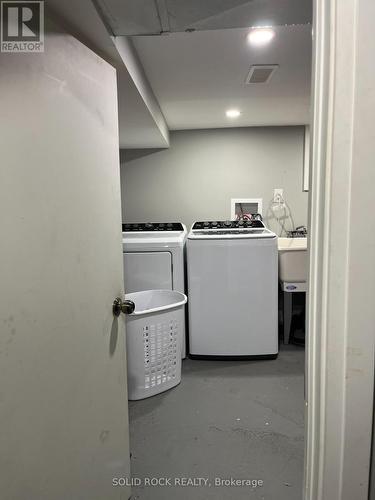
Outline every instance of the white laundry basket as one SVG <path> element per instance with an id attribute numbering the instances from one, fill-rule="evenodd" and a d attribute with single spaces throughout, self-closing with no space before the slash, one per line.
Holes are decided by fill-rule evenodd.
<path id="1" fill-rule="evenodd" d="M 151 290 L 126 294 L 125 299 L 134 302 L 135 306 L 134 312 L 126 316 L 128 389 L 128 400 L 137 400 L 149 397 L 169 389 L 179 384 L 181 380 L 181 362 L 182 340 L 184 316 L 183 311 L 184 305 L 187 301 L 187 297 L 182 293 L 170 290 Z"/>

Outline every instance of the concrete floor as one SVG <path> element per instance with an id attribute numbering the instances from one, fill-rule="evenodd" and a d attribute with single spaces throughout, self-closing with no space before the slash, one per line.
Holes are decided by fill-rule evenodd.
<path id="1" fill-rule="evenodd" d="M 263 361 L 210 361 L 184 360 L 181 384 L 172 390 L 145 400 L 130 403 L 130 437 L 132 457 L 132 478 L 158 477 L 169 478 L 173 486 L 175 478 L 204 478 L 212 486 L 178 486 L 156 487 L 142 485 L 133 487 L 133 499 L 148 500 L 261 500 L 302 500 L 302 490 L 304 445 L 304 348 L 292 346 L 283 346 L 278 359 Z M 215 486 L 215 478 L 231 478 L 239 479 L 262 480 L 263 486 Z"/>

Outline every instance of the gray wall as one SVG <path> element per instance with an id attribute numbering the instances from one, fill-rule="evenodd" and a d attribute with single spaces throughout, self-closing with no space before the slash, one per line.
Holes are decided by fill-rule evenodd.
<path id="1" fill-rule="evenodd" d="M 182 131 L 171 132 L 171 149 L 155 150 L 121 150 L 121 169 L 123 220 L 127 222 L 156 221 L 181 221 L 190 226 L 194 220 L 218 220 L 230 218 L 230 198 L 263 198 L 263 210 L 268 226 L 279 234 L 280 228 L 269 207 L 273 194 L 273 188 L 282 188 L 295 225 L 307 225 L 307 193 L 302 191 L 303 155 L 304 127 L 256 127 L 206 130 Z M 285 221 L 287 229 L 294 224 L 289 218 Z"/>

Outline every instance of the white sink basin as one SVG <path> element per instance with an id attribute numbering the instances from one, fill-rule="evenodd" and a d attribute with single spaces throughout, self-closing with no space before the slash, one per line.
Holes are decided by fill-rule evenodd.
<path id="1" fill-rule="evenodd" d="M 306 282 L 307 280 L 308 269 L 307 246 L 307 238 L 278 238 L 279 262 L 279 279 L 284 282 Z"/>

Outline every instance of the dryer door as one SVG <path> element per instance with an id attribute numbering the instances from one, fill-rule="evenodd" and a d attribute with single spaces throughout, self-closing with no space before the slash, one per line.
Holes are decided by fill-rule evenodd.
<path id="1" fill-rule="evenodd" d="M 172 262 L 171 253 L 167 252 L 124 252 L 124 270 L 125 292 L 128 293 L 146 290 L 159 289 L 172 289 Z"/>

